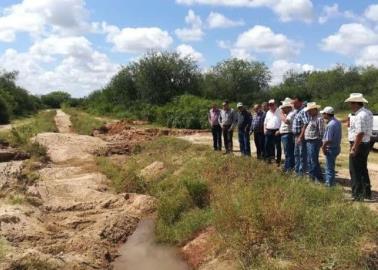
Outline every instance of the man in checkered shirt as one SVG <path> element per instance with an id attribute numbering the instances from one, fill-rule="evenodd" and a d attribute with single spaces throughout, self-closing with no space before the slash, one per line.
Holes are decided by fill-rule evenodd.
<path id="1" fill-rule="evenodd" d="M 293 104 L 296 111 L 293 122 L 292 127 L 292 131 L 295 137 L 295 147 L 294 151 L 295 161 L 295 171 L 298 176 L 303 176 L 307 172 L 308 162 L 307 155 L 306 142 L 304 138 L 301 134 L 302 130 L 304 126 L 308 121 L 308 114 L 304 110 L 304 100 L 300 97 L 295 97 L 293 100 Z"/>

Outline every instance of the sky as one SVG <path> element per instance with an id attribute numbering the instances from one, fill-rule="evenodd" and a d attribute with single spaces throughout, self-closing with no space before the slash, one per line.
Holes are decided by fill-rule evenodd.
<path id="1" fill-rule="evenodd" d="M 18 84 L 32 93 L 41 95 L 56 90 L 67 91 L 75 97 L 81 97 L 105 86 L 114 75 L 125 65 L 151 50 L 160 50 L 176 52 L 183 57 L 190 57 L 197 61 L 202 71 L 206 71 L 218 62 L 231 57 L 254 61 L 264 62 L 271 69 L 273 85 L 281 82 L 284 74 L 289 70 L 298 72 L 329 69 L 339 64 L 364 66 L 373 65 L 378 66 L 378 2 L 369 0 L 201 0 L 17 0 L 0 0 L 0 69 L 8 71 L 18 70 Z"/>

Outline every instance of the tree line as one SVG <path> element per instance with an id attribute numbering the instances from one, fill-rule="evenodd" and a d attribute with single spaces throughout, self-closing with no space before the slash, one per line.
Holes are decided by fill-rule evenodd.
<path id="1" fill-rule="evenodd" d="M 93 92 L 88 96 L 82 99 L 74 99 L 67 93 L 63 91 L 55 91 L 49 94 L 41 96 L 31 95 L 24 89 L 16 85 L 17 72 L 0 72 L 0 123 L 5 123 L 13 118 L 27 115 L 43 108 L 57 108 L 64 104 L 71 106 L 78 106 L 94 114 L 105 114 L 147 120 L 171 127 L 190 128 L 207 128 L 206 113 L 213 102 L 220 102 L 226 99 L 232 102 L 240 101 L 247 105 L 267 100 L 273 97 L 277 100 L 282 100 L 287 96 L 301 96 L 306 100 L 310 101 L 314 100 L 323 105 L 331 105 L 338 109 L 344 109 L 343 99 L 353 92 L 360 92 L 368 97 L 372 111 L 378 111 L 378 67 L 353 67 L 337 66 L 333 69 L 308 72 L 287 72 L 281 84 L 273 86 L 269 85 L 272 75 L 268 67 L 262 62 L 233 59 L 223 60 L 205 71 L 201 70 L 197 63 L 189 57 L 183 58 L 176 53 L 164 52 L 150 52 L 137 60 L 125 65 L 121 69 L 104 88 Z"/>

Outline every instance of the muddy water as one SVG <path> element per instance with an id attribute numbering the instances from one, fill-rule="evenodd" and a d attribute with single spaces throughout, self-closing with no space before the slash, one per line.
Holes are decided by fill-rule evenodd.
<path id="1" fill-rule="evenodd" d="M 188 270 L 189 268 L 184 261 L 180 259 L 175 248 L 159 245 L 154 242 L 154 221 L 152 218 L 148 218 L 141 221 L 133 235 L 129 237 L 125 245 L 121 247 L 120 251 L 121 256 L 117 258 L 113 265 L 115 270 L 184 270 Z"/>

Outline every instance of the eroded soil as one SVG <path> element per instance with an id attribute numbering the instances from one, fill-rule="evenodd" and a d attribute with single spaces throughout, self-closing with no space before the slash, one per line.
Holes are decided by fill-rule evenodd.
<path id="1" fill-rule="evenodd" d="M 108 144 L 100 138 L 79 135 L 71 133 L 71 123 L 68 116 L 59 110 L 55 120 L 60 133 L 43 133 L 36 136 L 35 141 L 46 147 L 51 163 L 41 167 L 34 172 L 38 175 L 38 180 L 33 183 L 26 183 L 22 176 L 22 169 L 24 165 L 23 161 L 0 163 L 0 187 L 3 194 L 18 192 L 23 200 L 10 202 L 2 199 L 0 206 L 0 234 L 6 241 L 5 245 L 7 250 L 5 258 L 0 263 L 0 269 L 111 269 L 111 263 L 117 254 L 119 244 L 125 242 L 134 231 L 141 217 L 155 210 L 155 201 L 151 196 L 132 194 L 115 194 L 108 189 L 108 178 L 96 171 L 95 156 L 98 152 L 106 151 Z"/>

